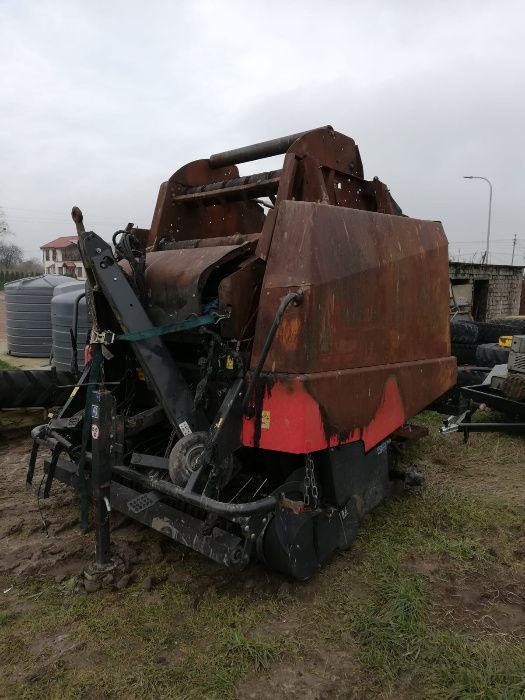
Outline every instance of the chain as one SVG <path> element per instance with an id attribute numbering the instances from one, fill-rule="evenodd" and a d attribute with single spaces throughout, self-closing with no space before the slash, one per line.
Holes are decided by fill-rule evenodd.
<path id="1" fill-rule="evenodd" d="M 310 494 L 311 494 L 313 503 L 312 504 L 314 509 L 317 509 L 319 501 L 319 497 L 314 468 L 314 462 L 311 454 L 305 454 L 305 468 L 304 489 L 305 489 L 303 502 L 306 507 L 310 507 Z"/>

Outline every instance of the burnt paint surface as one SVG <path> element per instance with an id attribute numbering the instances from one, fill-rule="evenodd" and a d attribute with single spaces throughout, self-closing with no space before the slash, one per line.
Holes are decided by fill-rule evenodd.
<path id="1" fill-rule="evenodd" d="M 148 313 L 154 322 L 161 323 L 171 320 L 184 320 L 191 314 L 199 315 L 202 311 L 201 306 L 201 292 L 211 274 L 221 267 L 235 260 L 240 260 L 255 248 L 255 240 L 238 245 L 194 248 L 153 252 L 147 254 L 145 275 L 148 292 Z"/>
<path id="2" fill-rule="evenodd" d="M 287 310 L 266 361 L 265 370 L 275 372 L 307 373 L 389 364 L 450 356 L 448 304 L 448 263 L 447 242 L 440 224 L 391 215 L 303 202 L 284 202 L 281 206 L 263 283 L 255 341 L 254 358 L 258 355 L 281 298 L 291 290 L 303 290 L 305 297 L 303 304 Z"/>
<path id="3" fill-rule="evenodd" d="M 358 440 L 362 441 L 367 451 L 387 437 L 428 404 L 424 391 L 414 392 L 410 388 L 417 385 L 431 385 L 437 374 L 442 382 L 455 374 L 455 358 L 444 358 L 394 365 L 301 375 L 278 374 L 261 377 L 261 390 L 271 382 L 271 391 L 261 391 L 255 415 L 244 418 L 242 439 L 245 446 L 259 446 L 265 449 L 295 453 L 312 452 Z M 265 424 L 258 424 L 264 412 L 266 417 Z"/>
<path id="4" fill-rule="evenodd" d="M 193 161 L 176 172 L 161 188 L 148 243 L 157 247 L 162 240 L 180 240 L 260 233 L 255 255 L 267 263 L 259 303 L 251 363 L 254 367 L 282 296 L 293 289 L 304 292 L 304 304 L 287 310 L 266 361 L 266 374 L 289 377 L 294 389 L 286 395 L 293 397 L 298 376 L 303 390 L 315 400 L 326 437 L 335 436 L 339 440 L 368 425 L 387 386 L 395 388 L 397 413 L 408 418 L 453 385 L 455 360 L 450 359 L 448 311 L 448 266 L 447 243 L 440 223 L 404 218 L 383 182 L 366 180 L 356 142 L 326 126 L 303 134 L 288 145 L 282 169 L 275 177 L 275 207 L 266 215 L 245 189 L 250 178 L 240 178 L 235 164 L 214 168 L 209 160 Z M 213 268 L 227 263 L 226 257 L 207 263 L 198 249 L 158 253 L 182 253 L 185 259 L 166 259 L 148 272 L 151 302 L 171 314 L 196 312 L 193 301 Z M 223 284 L 223 303 L 230 305 L 236 296 L 233 279 Z M 251 287 L 242 272 L 242 288 Z M 270 397 L 261 396 L 261 409 Z"/>
<path id="5" fill-rule="evenodd" d="M 402 407 L 402 422 L 413 416 L 455 383 L 455 361 L 450 355 L 448 304 L 448 261 L 447 242 L 440 223 L 321 204 L 285 201 L 280 205 L 261 294 L 252 361 L 253 369 L 281 298 L 291 290 L 303 290 L 305 298 L 303 305 L 287 310 L 267 358 L 264 371 L 278 377 L 276 383 L 299 376 L 304 387 L 317 403 L 326 435 L 344 442 L 344 437 L 370 424 L 377 410 L 387 381 L 394 380 Z"/>
<path id="6" fill-rule="evenodd" d="M 177 196 L 184 196 L 188 188 L 235 179 L 239 177 L 238 169 L 235 165 L 213 169 L 205 158 L 185 165 L 173 174 L 167 182 L 161 183 L 148 239 L 148 245 L 157 251 L 162 240 L 188 240 L 198 238 L 210 238 L 231 235 L 236 233 L 247 234 L 261 232 L 265 217 L 263 209 L 254 201 L 243 201 L 218 203 L 202 206 L 177 200 Z"/>

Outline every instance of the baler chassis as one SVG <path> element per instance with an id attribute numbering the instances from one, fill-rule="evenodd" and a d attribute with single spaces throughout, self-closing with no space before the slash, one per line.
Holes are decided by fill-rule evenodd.
<path id="1" fill-rule="evenodd" d="M 33 431 L 34 443 L 26 480 L 32 484 L 40 446 L 52 451 L 43 461 L 44 497 L 49 497 L 54 478 L 81 492 L 82 526 L 87 528 L 89 500 L 93 501 L 97 565 L 105 567 L 111 559 L 109 520 L 114 509 L 223 564 L 241 569 L 257 558 L 276 570 L 301 580 L 311 577 L 336 550 L 350 547 L 361 519 L 387 495 L 393 478 L 418 485 L 420 475 L 400 472 L 393 463 L 394 442 L 417 434 L 401 426 L 454 384 L 455 368 L 448 340 L 448 275 L 446 241 L 440 224 L 404 218 L 383 182 L 365 180 L 358 148 L 351 139 L 326 127 L 220 154 L 184 166 L 161 186 L 150 231 L 128 227 L 113 236 L 113 248 L 95 233 L 85 231 L 81 210 L 72 209 L 87 277 L 86 299 L 93 325 L 87 367 L 59 413 Z M 235 164 L 286 152 L 282 169 L 240 178 Z M 439 300 L 430 322 L 411 311 L 415 288 L 422 298 Z"/>

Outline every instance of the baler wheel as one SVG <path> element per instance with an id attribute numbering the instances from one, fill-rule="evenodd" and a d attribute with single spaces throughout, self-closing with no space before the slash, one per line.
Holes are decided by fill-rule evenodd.
<path id="1" fill-rule="evenodd" d="M 169 459 L 169 472 L 172 482 L 178 486 L 184 487 L 193 473 L 199 467 L 199 459 L 205 448 L 207 433 L 203 431 L 198 431 L 180 438 L 171 451 Z"/>

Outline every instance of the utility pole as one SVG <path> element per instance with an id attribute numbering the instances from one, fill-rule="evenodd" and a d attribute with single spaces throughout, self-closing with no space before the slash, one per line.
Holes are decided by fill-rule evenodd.
<path id="1" fill-rule="evenodd" d="M 514 235 L 512 253 L 511 266 L 513 265 L 515 249 L 516 244 L 517 240 L 517 236 L 516 234 Z"/>
<path id="2" fill-rule="evenodd" d="M 489 247 L 490 243 L 491 221 L 492 197 L 492 185 L 491 181 L 487 178 L 482 176 L 474 176 L 463 176 L 464 179 L 474 179 L 483 180 L 488 183 L 489 187 L 489 196 L 488 219 L 487 232 L 486 243 L 486 247 L 484 256 L 482 260 L 482 264 L 486 263 L 487 265 L 489 262 Z"/>

